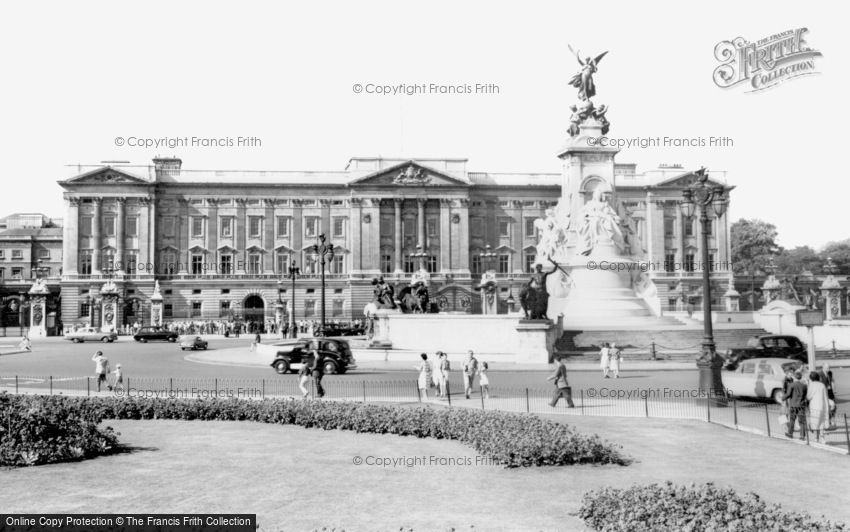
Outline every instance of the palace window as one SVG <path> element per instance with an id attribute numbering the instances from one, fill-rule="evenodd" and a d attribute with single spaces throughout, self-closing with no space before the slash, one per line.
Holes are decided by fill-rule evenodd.
<path id="1" fill-rule="evenodd" d="M 381 273 L 393 273 L 393 256 L 389 254 L 382 254 L 381 257 Z"/>
<path id="2" fill-rule="evenodd" d="M 499 255 L 498 260 L 498 272 L 502 274 L 509 273 L 510 261 L 510 255 Z"/>
<path id="3" fill-rule="evenodd" d="M 84 216 L 80 218 L 80 235 L 87 236 L 92 236 L 93 218 L 90 216 Z"/>
<path id="4" fill-rule="evenodd" d="M 290 259 L 290 255 L 287 253 L 278 252 L 276 255 L 276 273 L 280 275 L 285 275 L 289 273 Z"/>
<path id="5" fill-rule="evenodd" d="M 104 235 L 108 237 L 115 236 L 115 220 L 114 216 L 105 216 L 103 219 L 103 227 Z"/>
<path id="6" fill-rule="evenodd" d="M 163 317 L 166 318 L 172 318 L 173 316 L 173 304 L 169 303 L 164 303 L 163 308 Z"/>
<path id="7" fill-rule="evenodd" d="M 404 258 L 403 265 L 404 273 L 411 274 L 409 273 L 414 273 L 415 269 L 415 260 L 407 254 Z"/>
<path id="8" fill-rule="evenodd" d="M 233 222 L 234 218 L 229 216 L 225 216 L 220 218 L 220 236 L 223 238 L 231 238 L 233 233 Z"/>
<path id="9" fill-rule="evenodd" d="M 709 236 L 712 235 L 714 220 L 716 219 L 709 219 L 707 223 L 705 225 L 705 234 Z"/>
<path id="10" fill-rule="evenodd" d="M 81 302 L 80 304 L 79 311 L 79 316 L 77 316 L 81 318 L 88 317 L 91 315 L 91 307 L 89 303 L 85 302 Z"/>
<path id="11" fill-rule="evenodd" d="M 437 268 L 437 257 L 432 255 L 427 258 L 426 268 L 429 273 L 435 273 L 438 271 Z"/>
<path id="12" fill-rule="evenodd" d="M 191 317 L 196 318 L 198 318 L 202 316 L 202 302 L 198 301 L 194 301 L 193 303 L 192 301 L 191 313 Z"/>
<path id="13" fill-rule="evenodd" d="M 220 269 L 219 273 L 227 275 L 233 274 L 233 256 L 230 254 L 223 254 L 220 258 Z"/>
<path id="14" fill-rule="evenodd" d="M 537 231 L 534 223 L 536 219 L 534 218 L 525 218 L 525 236 L 528 238 L 537 238 Z"/>
<path id="15" fill-rule="evenodd" d="M 380 235 L 388 237 L 393 235 L 394 229 L 394 217 L 387 215 L 382 215 L 380 218 Z"/>
<path id="16" fill-rule="evenodd" d="M 171 216 L 162 218 L 163 232 L 164 236 L 174 237 L 175 233 L 175 218 Z"/>
<path id="17" fill-rule="evenodd" d="M 125 236 L 133 237 L 138 236 L 138 217 L 133 216 L 125 218 Z"/>
<path id="18" fill-rule="evenodd" d="M 137 254 L 133 251 L 125 252 L 124 261 L 125 272 L 128 274 L 135 274 L 137 266 Z"/>
<path id="19" fill-rule="evenodd" d="M 162 271 L 164 274 L 171 275 L 177 273 L 178 265 L 176 260 L 176 256 L 174 252 L 169 251 L 162 254 Z"/>
<path id="20" fill-rule="evenodd" d="M 427 221 L 427 237 L 434 238 L 438 236 L 438 220 L 435 218 L 428 218 Z"/>
<path id="21" fill-rule="evenodd" d="M 316 255 L 311 253 L 304 253 L 303 263 L 304 267 L 302 273 L 306 275 L 311 275 L 319 273 L 318 270 L 319 266 L 318 263 L 318 259 Z"/>
<path id="22" fill-rule="evenodd" d="M 316 302 L 313 300 L 308 300 L 304 302 L 305 317 L 311 317 L 315 316 L 315 312 Z"/>
<path id="23" fill-rule="evenodd" d="M 11 270 L 12 278 L 15 279 L 21 279 L 22 277 L 22 273 L 23 269 L 20 267 L 12 267 Z"/>
<path id="24" fill-rule="evenodd" d="M 666 254 L 665 253 L 664 270 L 667 272 L 674 272 L 676 268 L 675 267 L 675 254 L 670 253 Z"/>
<path id="25" fill-rule="evenodd" d="M 284 238 L 289 237 L 290 231 L 290 217 L 282 216 L 277 216 L 277 238 Z"/>
<path id="26" fill-rule="evenodd" d="M 333 237 L 339 238 L 344 237 L 345 223 L 345 217 L 334 217 L 333 220 Z"/>
<path id="27" fill-rule="evenodd" d="M 403 218 L 403 232 L 405 237 L 411 237 L 415 236 L 416 232 L 416 219 L 411 217 Z"/>
<path id="28" fill-rule="evenodd" d="M 671 217 L 664 217 L 664 232 L 665 236 L 669 237 L 674 236 L 675 232 L 674 227 L 675 229 L 675 219 Z"/>
<path id="29" fill-rule="evenodd" d="M 344 304 L 344 300 L 338 299 L 334 299 L 332 305 L 332 316 L 336 317 L 343 315 Z"/>
<path id="30" fill-rule="evenodd" d="M 0 259 L 5 259 L 5 250 L 0 249 Z"/>
<path id="31" fill-rule="evenodd" d="M 91 275 L 92 271 L 92 255 L 89 251 L 80 253 L 79 257 L 78 268 L 79 273 L 85 275 Z"/>
<path id="32" fill-rule="evenodd" d="M 318 234 L 319 225 L 320 217 L 305 217 L 304 222 L 304 233 L 305 237 L 311 238 L 315 238 Z"/>
<path id="33" fill-rule="evenodd" d="M 22 260 L 23 258 L 23 251 L 20 249 L 13 249 L 12 252 L 12 259 L 15 260 Z"/>
<path id="34" fill-rule="evenodd" d="M 344 268 L 344 261 L 345 257 L 342 255 L 335 255 L 332 262 L 330 264 L 330 273 L 335 274 L 341 274 L 345 273 Z"/>
<path id="35" fill-rule="evenodd" d="M 471 269 L 473 274 L 478 274 L 482 273 L 482 263 L 480 255 L 473 255 L 471 259 Z"/>
<path id="36" fill-rule="evenodd" d="M 204 259 L 203 255 L 199 254 L 193 254 L 191 257 L 191 269 L 192 267 L 191 273 L 196 275 L 204 273 Z"/>
<path id="37" fill-rule="evenodd" d="M 195 238 L 203 237 L 204 221 L 203 217 L 195 216 L 191 218 L 191 236 Z"/>
<path id="38" fill-rule="evenodd" d="M 685 259 L 684 270 L 688 272 L 694 272 L 695 268 L 695 255 L 691 253 L 685 255 Z"/>
<path id="39" fill-rule="evenodd" d="M 470 229 L 471 235 L 475 237 L 482 237 L 484 232 L 483 227 L 483 218 L 479 217 L 470 217 Z"/>
<path id="40" fill-rule="evenodd" d="M 534 264 L 536 260 L 536 255 L 532 253 L 525 253 L 525 270 L 528 274 L 534 272 Z"/>
<path id="41" fill-rule="evenodd" d="M 684 234 L 689 237 L 694 235 L 694 228 L 696 217 L 684 218 L 685 229 Z"/>
<path id="42" fill-rule="evenodd" d="M 257 274 L 261 273 L 261 255 L 257 253 L 253 253 L 248 256 L 248 274 Z"/>
<path id="43" fill-rule="evenodd" d="M 258 216 L 249 216 L 249 237 L 253 238 L 257 238 L 261 237 L 262 227 L 262 217 Z"/>
<path id="44" fill-rule="evenodd" d="M 228 317 L 230 312 L 230 301 L 222 300 L 219 304 L 219 317 L 222 318 Z"/>
<path id="45" fill-rule="evenodd" d="M 510 229 L 510 223 L 507 219 L 502 219 L 498 221 L 499 225 L 499 235 L 502 237 L 508 237 Z"/>

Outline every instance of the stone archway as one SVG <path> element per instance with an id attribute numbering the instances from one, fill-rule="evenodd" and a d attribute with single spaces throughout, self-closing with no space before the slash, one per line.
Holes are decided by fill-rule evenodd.
<path id="1" fill-rule="evenodd" d="M 256 294 L 252 294 L 247 296 L 243 302 L 243 320 L 249 327 L 252 322 L 261 328 L 264 326 L 265 318 L 265 303 L 262 297 Z"/>

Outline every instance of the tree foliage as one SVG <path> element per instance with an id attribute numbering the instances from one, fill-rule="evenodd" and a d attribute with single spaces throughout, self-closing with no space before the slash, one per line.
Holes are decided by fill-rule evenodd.
<path id="1" fill-rule="evenodd" d="M 762 272 L 772 256 L 777 253 L 780 249 L 776 242 L 778 234 L 775 225 L 756 219 L 740 219 L 731 225 L 730 229 L 731 235 L 731 255 L 734 272 L 740 274 L 757 270 Z"/>

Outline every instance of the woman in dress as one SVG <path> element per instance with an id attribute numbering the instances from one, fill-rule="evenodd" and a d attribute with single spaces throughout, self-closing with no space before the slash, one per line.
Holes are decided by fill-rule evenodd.
<path id="1" fill-rule="evenodd" d="M 479 385 L 482 390 L 483 396 L 485 399 L 489 399 L 489 379 L 487 374 L 488 370 L 488 366 L 487 362 L 482 362 L 478 369 L 479 381 Z"/>
<path id="2" fill-rule="evenodd" d="M 614 378 L 619 378 L 620 365 L 622 356 L 621 353 L 621 349 L 617 348 L 615 343 L 611 343 L 610 352 L 610 367 L 614 374 Z"/>
<path id="3" fill-rule="evenodd" d="M 431 364 L 428 361 L 427 353 L 421 353 L 422 362 L 415 368 L 419 371 L 418 385 L 420 392 L 420 396 L 427 400 L 428 397 L 428 389 L 432 384 L 433 380 Z"/>
<path id="4" fill-rule="evenodd" d="M 827 427 L 829 407 L 829 401 L 826 386 L 822 383 L 819 373 L 812 371 L 809 376 L 809 381 L 807 389 L 807 397 L 809 411 L 807 416 L 810 430 L 815 432 L 818 443 L 824 444 L 826 443 L 824 431 Z"/>
<path id="5" fill-rule="evenodd" d="M 600 351 L 600 368 L 602 369 L 604 378 L 609 378 L 610 356 L 610 350 L 609 343 L 605 342 L 602 347 Z"/>

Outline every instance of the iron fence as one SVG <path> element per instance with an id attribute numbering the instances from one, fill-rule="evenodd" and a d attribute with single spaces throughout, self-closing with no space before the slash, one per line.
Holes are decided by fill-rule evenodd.
<path id="1" fill-rule="evenodd" d="M 747 401 L 715 396 L 673 397 L 634 390 L 609 390 L 609 396 L 601 396 L 598 388 L 571 389 L 572 406 L 562 397 L 552 406 L 555 388 L 518 388 L 475 385 L 467 396 L 462 375 L 454 373 L 447 382 L 441 396 L 438 388 L 419 389 L 417 380 L 409 379 L 385 380 L 365 380 L 350 376 L 330 375 L 322 380 L 326 400 L 378 403 L 415 403 L 541 415 L 659 418 L 703 421 L 772 438 L 789 439 L 786 433 L 788 426 L 780 416 L 786 415 L 781 405 L 764 401 Z M 0 376 L 0 393 L 96 396 L 197 399 L 207 398 L 257 400 L 277 398 L 301 399 L 304 395 L 297 375 L 286 375 L 265 379 L 246 379 L 191 377 L 124 377 L 122 384 L 108 381 L 99 388 L 96 376 Z M 819 443 L 813 431 L 802 432 L 796 425 L 791 437 L 808 445 L 816 445 L 850 454 L 850 428 L 846 412 L 837 412 L 834 419 L 836 428 L 821 432 L 825 442 Z M 316 387 L 311 379 L 305 386 L 308 398 L 316 398 Z"/>

